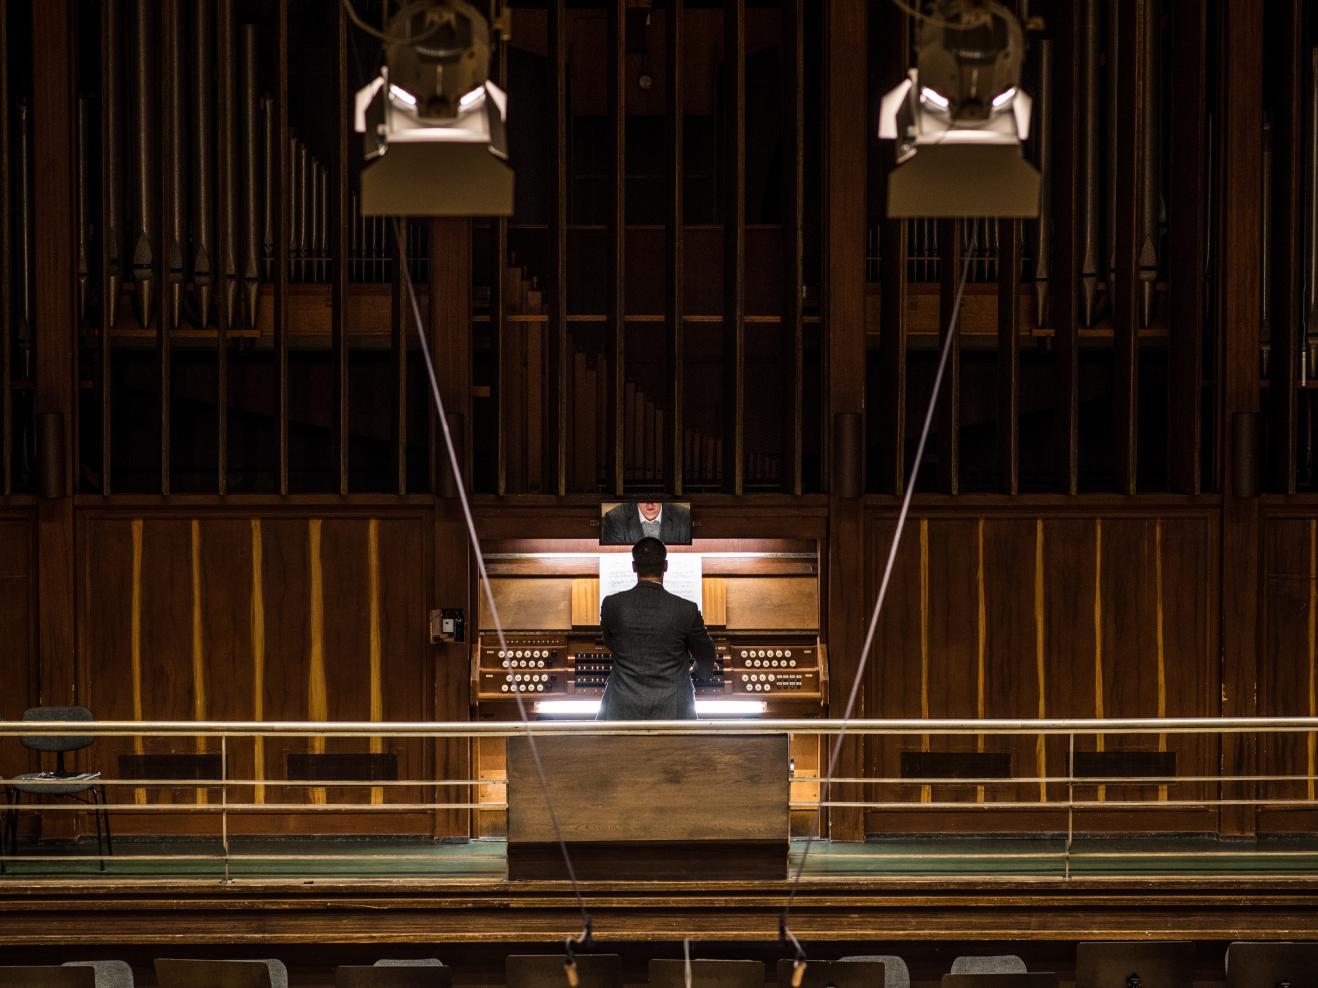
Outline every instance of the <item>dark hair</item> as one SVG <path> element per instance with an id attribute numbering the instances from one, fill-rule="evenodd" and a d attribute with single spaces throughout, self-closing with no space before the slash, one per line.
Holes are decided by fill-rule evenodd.
<path id="1" fill-rule="evenodd" d="M 661 577 L 664 571 L 667 552 L 664 543 L 657 538 L 651 537 L 644 537 L 635 544 L 632 550 L 632 554 L 635 570 L 638 576 L 647 577 Z"/>

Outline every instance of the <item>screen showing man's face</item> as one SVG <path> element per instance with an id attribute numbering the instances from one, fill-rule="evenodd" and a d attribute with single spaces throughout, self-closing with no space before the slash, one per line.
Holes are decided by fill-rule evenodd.
<path id="1" fill-rule="evenodd" d="M 639 502 L 638 506 L 641 514 L 646 521 L 652 522 L 659 516 L 662 506 L 661 502 Z"/>

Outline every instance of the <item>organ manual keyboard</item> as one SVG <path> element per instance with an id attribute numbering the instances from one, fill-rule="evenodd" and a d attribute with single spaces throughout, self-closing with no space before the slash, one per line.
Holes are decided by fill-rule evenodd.
<path id="1" fill-rule="evenodd" d="M 480 633 L 474 685 L 478 702 L 484 705 L 501 701 L 515 702 L 515 693 L 536 700 L 597 699 L 602 695 L 612 668 L 612 657 L 595 635 L 555 634 L 507 634 L 502 648 L 494 632 Z M 716 657 L 714 673 L 709 680 L 696 682 L 697 699 L 757 699 L 786 702 L 796 706 L 825 701 L 826 676 L 821 658 L 823 650 L 816 637 L 807 635 L 728 635 L 715 633 Z"/>

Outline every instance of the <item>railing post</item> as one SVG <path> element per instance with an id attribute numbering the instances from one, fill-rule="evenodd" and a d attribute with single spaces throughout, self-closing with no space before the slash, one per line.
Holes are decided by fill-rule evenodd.
<path id="1" fill-rule="evenodd" d="M 1074 770 L 1075 734 L 1071 732 L 1068 736 L 1068 752 L 1067 769 L 1068 805 L 1067 810 L 1068 822 L 1064 864 L 1064 878 L 1068 881 L 1071 877 L 1071 857 L 1074 834 Z"/>
<path id="2" fill-rule="evenodd" d="M 224 883 L 228 883 L 231 879 L 230 872 L 230 851 L 227 821 L 227 797 L 228 791 L 227 768 L 227 735 L 221 735 L 220 740 L 221 754 L 221 809 L 222 841 L 224 864 Z"/>

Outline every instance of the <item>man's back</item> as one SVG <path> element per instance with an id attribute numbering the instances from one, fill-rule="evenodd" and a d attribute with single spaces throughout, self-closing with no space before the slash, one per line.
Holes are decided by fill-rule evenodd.
<path id="1" fill-rule="evenodd" d="M 694 719 L 694 694 L 690 672 L 692 657 L 702 678 L 712 674 L 716 651 L 695 604 L 667 592 L 659 582 L 640 580 L 635 588 L 606 597 L 601 608 L 601 627 L 604 641 L 614 660 L 599 715 L 600 720 Z"/>

